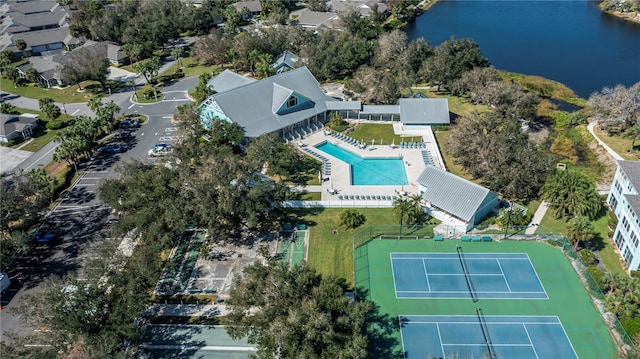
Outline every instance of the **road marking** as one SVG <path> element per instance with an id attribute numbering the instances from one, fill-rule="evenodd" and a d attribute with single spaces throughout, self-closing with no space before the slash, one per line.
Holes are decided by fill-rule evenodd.
<path id="1" fill-rule="evenodd" d="M 171 119 L 174 117 L 172 116 L 162 116 L 163 119 Z"/>
<path id="2" fill-rule="evenodd" d="M 154 135 L 158 136 L 156 135 L 158 135 L 157 131 Z"/>
<path id="3" fill-rule="evenodd" d="M 85 173 L 107 173 L 110 171 L 104 170 L 99 170 L 95 171 L 85 171 Z"/>
<path id="4" fill-rule="evenodd" d="M 81 110 L 78 109 L 72 113 L 71 116 L 73 116 Z"/>
<path id="5" fill-rule="evenodd" d="M 168 127 L 170 128 L 166 128 L 165 131 L 166 132 L 174 132 L 179 130 L 175 127 Z"/>
<path id="6" fill-rule="evenodd" d="M 160 102 L 177 102 L 192 101 L 189 99 L 174 99 L 170 100 L 163 100 Z"/>
<path id="7" fill-rule="evenodd" d="M 82 180 L 98 180 L 103 179 L 102 177 L 83 177 Z M 85 173 L 87 173 L 86 171 Z"/>
<path id="8" fill-rule="evenodd" d="M 130 109 L 136 105 L 134 104 L 132 104 L 127 108 Z"/>
<path id="9" fill-rule="evenodd" d="M 144 133 L 141 133 L 140 136 L 144 136 Z"/>
<path id="10" fill-rule="evenodd" d="M 177 136 L 163 136 L 159 138 L 159 141 L 176 141 L 180 138 Z"/>

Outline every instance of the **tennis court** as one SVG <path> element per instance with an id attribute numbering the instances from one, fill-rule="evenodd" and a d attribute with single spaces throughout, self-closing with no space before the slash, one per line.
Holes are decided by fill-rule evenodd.
<path id="1" fill-rule="evenodd" d="M 461 248 L 458 253 L 390 253 L 392 266 L 395 289 L 397 298 L 444 298 L 457 299 L 461 298 L 484 299 L 548 299 L 547 295 L 526 253 L 463 253 Z"/>
<path id="2" fill-rule="evenodd" d="M 578 358 L 558 317 L 552 316 L 483 316 L 481 313 L 477 315 L 435 316 L 399 316 L 404 353 L 407 359 L 416 358 L 485 358 L 492 359 L 507 358 L 530 359 L 574 359 Z"/>
<path id="3" fill-rule="evenodd" d="M 364 233 L 368 239 L 354 246 L 354 282 L 358 293 L 378 305 L 381 313 L 400 320 L 393 346 L 399 353 L 406 351 L 406 358 L 454 359 L 475 358 L 496 359 L 509 358 L 556 358 L 611 359 L 618 358 L 618 348 L 608 328 L 568 260 L 560 249 L 541 241 L 514 241 L 470 242 L 454 241 L 378 239 L 380 235 L 367 228 Z M 486 318 L 484 332 L 479 317 Z M 487 342 L 492 343 L 493 353 L 489 353 Z M 465 249 L 459 257 L 457 247 Z M 479 307 L 483 315 L 476 314 Z"/>

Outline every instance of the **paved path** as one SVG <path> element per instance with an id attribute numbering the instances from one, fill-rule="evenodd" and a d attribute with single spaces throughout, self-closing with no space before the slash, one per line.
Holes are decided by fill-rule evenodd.
<path id="1" fill-rule="evenodd" d="M 145 314 L 155 316 L 185 316 L 189 317 L 200 316 L 223 316 L 229 314 L 225 304 L 209 305 L 187 304 L 155 304 L 148 308 Z"/>
<path id="2" fill-rule="evenodd" d="M 596 134 L 594 130 L 594 129 L 598 122 L 597 121 L 593 121 L 588 124 L 588 130 L 593 136 L 600 145 L 616 160 L 624 160 L 624 158 L 618 154 L 599 138 Z"/>
<path id="3" fill-rule="evenodd" d="M 548 209 L 549 205 L 546 201 L 542 201 L 536 211 L 534 215 L 525 232 L 525 234 L 529 235 L 533 235 L 540 224 L 545 214 Z"/>

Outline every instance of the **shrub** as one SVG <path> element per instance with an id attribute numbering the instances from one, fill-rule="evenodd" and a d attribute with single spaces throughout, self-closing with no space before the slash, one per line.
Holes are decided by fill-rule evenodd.
<path id="1" fill-rule="evenodd" d="M 57 130 L 62 128 L 66 126 L 66 125 L 65 121 L 58 120 L 54 120 L 52 121 L 48 121 L 46 124 L 46 128 L 52 130 Z"/>
<path id="2" fill-rule="evenodd" d="M 605 286 L 604 282 L 605 272 L 593 265 L 589 265 L 587 268 L 593 278 L 596 282 L 602 291 L 603 290 Z"/>
<path id="3" fill-rule="evenodd" d="M 584 263 L 588 266 L 594 265 L 597 263 L 597 259 L 594 253 L 587 249 L 584 249 L 579 251 L 579 253 Z"/>
<path id="4" fill-rule="evenodd" d="M 365 223 L 366 217 L 361 213 L 354 209 L 348 209 L 339 214 L 340 224 L 346 228 L 350 229 L 354 229 L 360 226 Z"/>
<path id="5" fill-rule="evenodd" d="M 630 272 L 630 276 L 633 278 L 640 278 L 640 271 L 636 270 L 634 270 Z"/>
<path id="6" fill-rule="evenodd" d="M 629 335 L 632 338 L 639 334 L 640 334 L 640 318 L 628 318 L 630 319 L 625 319 L 621 321 L 621 323 L 624 328 Z"/>

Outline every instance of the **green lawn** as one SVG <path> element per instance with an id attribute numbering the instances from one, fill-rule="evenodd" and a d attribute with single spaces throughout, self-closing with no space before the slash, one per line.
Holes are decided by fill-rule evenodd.
<path id="1" fill-rule="evenodd" d="M 394 133 L 392 124 L 385 124 L 361 123 L 358 129 L 350 133 L 349 136 L 357 140 L 362 140 L 369 145 L 374 138 L 376 145 L 380 145 L 381 139 L 383 145 L 388 145 L 394 142 L 397 144 L 406 140 L 407 139 L 395 134 Z M 415 140 L 420 140 L 417 136 Z"/>
<path id="2" fill-rule="evenodd" d="M 482 112 L 487 111 L 487 107 L 483 105 L 475 105 L 471 103 L 466 99 L 461 97 L 450 95 L 444 95 L 437 93 L 437 91 L 429 89 L 425 89 L 420 87 L 412 90 L 415 92 L 421 92 L 430 98 L 448 98 L 448 103 L 449 111 L 454 114 L 458 116 L 464 116 L 469 115 L 475 111 Z"/>
<path id="3" fill-rule="evenodd" d="M 626 160 L 632 160 L 636 161 L 640 159 L 640 153 L 638 150 L 638 145 L 640 145 L 640 141 L 636 141 L 633 152 L 629 152 L 632 143 L 632 139 L 627 137 L 619 136 L 611 136 L 605 131 L 596 131 L 597 136 L 612 149 Z"/>
<path id="4" fill-rule="evenodd" d="M 35 152 L 39 150 L 52 140 L 53 138 L 60 130 L 50 130 L 43 126 L 41 126 L 34 134 L 33 140 L 23 147 L 20 150 Z M 29 109 L 21 108 L 16 109 L 21 113 L 30 113 L 39 115 L 41 118 L 45 118 L 42 112 Z M 63 114 L 57 119 L 67 121 L 72 119 L 72 116 Z M 25 142 L 21 142 L 10 147 L 17 148 Z"/>
<path id="5" fill-rule="evenodd" d="M 346 209 L 330 208 L 313 208 L 311 209 L 301 209 L 288 211 L 289 222 L 293 224 L 300 223 L 306 223 L 310 231 L 310 237 L 308 255 L 308 263 L 323 275 L 332 274 L 346 279 L 349 284 L 353 285 L 353 263 L 352 236 L 363 228 L 372 224 L 389 223 L 395 223 L 395 218 L 391 208 L 380 209 L 362 208 L 356 209 L 366 216 L 366 224 L 354 230 L 347 230 L 339 225 L 339 215 Z M 333 230 L 337 230 L 337 234 L 333 234 Z"/>
<path id="6" fill-rule="evenodd" d="M 214 65 L 209 66 L 207 65 L 200 65 L 195 58 L 191 57 L 187 57 L 182 59 L 182 69 L 185 77 L 198 76 L 202 74 L 214 73 L 215 74 L 219 73 L 221 70 L 220 66 Z M 166 75 L 170 75 L 175 73 L 179 67 L 177 63 L 159 75 L 161 76 Z"/>
<path id="7" fill-rule="evenodd" d="M 616 254 L 611 241 L 608 237 L 607 212 L 603 209 L 597 219 L 592 222 L 598 237 L 599 248 L 598 253 L 607 271 L 614 273 L 626 274 L 621 266 L 619 256 Z M 553 211 L 548 210 L 539 225 L 544 229 L 565 234 L 567 233 L 567 225 L 565 219 L 554 219 Z"/>
<path id="8" fill-rule="evenodd" d="M 3 91 L 28 98 L 38 99 L 46 97 L 53 99 L 55 102 L 66 103 L 78 103 L 88 101 L 91 96 L 98 95 L 108 95 L 108 92 L 102 92 L 99 83 L 95 81 L 86 81 L 81 83 L 82 87 L 84 91 L 80 92 L 77 85 L 69 86 L 63 89 L 51 88 L 43 88 L 30 84 L 23 86 L 15 87 L 11 81 L 4 78 L 0 78 L 0 87 Z M 125 84 L 108 80 L 106 85 L 114 89 L 119 88 Z"/>

